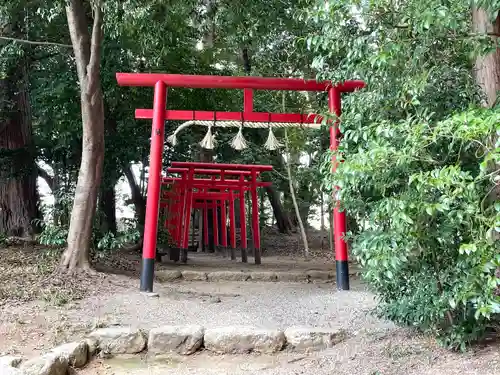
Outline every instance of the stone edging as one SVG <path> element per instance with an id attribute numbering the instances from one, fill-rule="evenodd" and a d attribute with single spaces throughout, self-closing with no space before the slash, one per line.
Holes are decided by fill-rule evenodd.
<path id="1" fill-rule="evenodd" d="M 260 353 L 275 353 L 286 349 L 300 352 L 321 350 L 332 347 L 336 344 L 346 339 L 347 333 L 343 330 L 324 328 L 290 327 L 284 330 L 274 329 L 265 329 L 248 326 L 231 326 L 207 329 L 197 325 L 177 325 L 160 327 L 146 331 L 129 327 L 122 327 L 102 328 L 91 332 L 87 338 L 78 342 L 68 343 L 57 347 L 44 355 L 25 361 L 19 357 L 8 356 L 0 357 L 0 374 L 5 375 L 66 375 L 69 367 L 79 368 L 85 366 L 95 354 L 100 352 L 103 356 L 125 354 L 137 354 L 145 351 L 153 355 L 173 353 L 180 355 L 190 355 L 201 350 L 206 350 L 220 354 L 240 354 L 253 352 Z"/>
<path id="2" fill-rule="evenodd" d="M 312 270 L 300 272 L 301 271 L 288 271 L 290 272 L 280 271 L 276 272 L 270 271 L 216 271 L 210 272 L 190 270 L 161 270 L 156 272 L 156 276 L 159 281 L 167 282 L 179 280 L 190 281 L 209 281 L 213 282 L 224 281 L 244 281 L 291 282 L 314 283 L 328 283 L 335 282 L 335 271 L 326 271 Z M 356 275 L 358 272 L 351 272 L 350 275 Z"/>

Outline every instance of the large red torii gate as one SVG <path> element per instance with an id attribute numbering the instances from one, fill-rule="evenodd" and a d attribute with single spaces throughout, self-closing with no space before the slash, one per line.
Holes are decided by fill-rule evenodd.
<path id="1" fill-rule="evenodd" d="M 117 73 L 116 78 L 119 86 L 135 86 L 154 87 L 154 100 L 153 109 L 136 109 L 136 119 L 152 119 L 152 128 L 149 175 L 143 249 L 143 258 L 140 290 L 152 293 L 161 183 L 162 157 L 165 134 L 164 124 L 166 120 L 185 120 L 232 121 L 282 123 L 313 123 L 319 120 L 313 116 L 294 113 L 253 112 L 253 90 L 324 91 L 328 92 L 329 110 L 339 118 L 341 114 L 341 94 L 354 91 L 365 87 L 364 81 L 352 80 L 334 84 L 328 80 L 322 82 L 292 78 L 237 77 L 148 73 Z M 167 87 L 242 89 L 244 93 L 243 112 L 223 112 L 180 110 L 166 110 Z M 346 223 L 345 212 L 339 211 L 339 201 L 334 208 L 334 237 L 336 261 L 336 273 L 337 289 L 342 290 L 349 290 L 348 256 L 347 246 L 343 237 L 346 232 Z M 330 126 L 330 150 L 337 150 L 340 140 L 339 119 Z M 334 156 L 332 167 L 335 172 L 337 162 Z"/>

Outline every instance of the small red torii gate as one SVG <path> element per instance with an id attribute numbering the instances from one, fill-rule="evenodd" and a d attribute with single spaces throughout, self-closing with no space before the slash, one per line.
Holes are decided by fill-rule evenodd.
<path id="1" fill-rule="evenodd" d="M 140 291 L 152 292 L 160 199 L 162 157 L 165 135 L 164 125 L 166 120 L 186 120 L 230 121 L 309 124 L 319 121 L 317 117 L 294 113 L 253 112 L 253 90 L 328 91 L 329 110 L 337 116 L 337 120 L 330 126 L 330 149 L 336 151 L 340 142 L 339 119 L 341 112 L 341 94 L 364 88 L 364 81 L 352 80 L 334 84 L 328 80 L 322 82 L 293 78 L 236 77 L 150 73 L 117 73 L 116 78 L 119 86 L 133 86 L 154 87 L 153 109 L 136 109 L 136 119 L 152 119 L 152 128 L 149 175 L 143 248 L 143 256 Z M 167 87 L 240 89 L 244 91 L 243 112 L 222 112 L 179 110 L 166 110 Z M 336 273 L 337 289 L 342 290 L 349 290 L 348 256 L 347 247 L 344 237 L 346 230 L 346 218 L 337 201 L 334 208 L 334 238 L 336 262 Z M 334 156 L 331 167 L 336 170 L 337 162 Z"/>
<path id="2" fill-rule="evenodd" d="M 191 213 L 197 199 L 208 201 L 220 201 L 222 229 L 220 242 L 217 227 L 214 223 L 214 242 L 227 247 L 225 202 L 229 201 L 230 215 L 230 225 L 231 247 L 235 248 L 235 234 L 234 199 L 238 198 L 240 203 L 241 243 L 242 261 L 247 263 L 247 255 L 246 251 L 247 243 L 245 208 L 245 192 L 249 190 L 251 201 L 252 227 L 254 255 L 255 263 L 261 264 L 260 243 L 260 234 L 258 204 L 257 187 L 271 186 L 271 182 L 262 182 L 257 179 L 261 172 L 270 171 L 274 168 L 269 165 L 250 165 L 192 162 L 173 162 L 166 172 L 180 174 L 182 177 L 167 177 L 162 179 L 162 184 L 171 186 L 175 190 L 164 192 L 162 198 L 167 198 L 167 202 L 160 204 L 164 207 L 168 207 L 171 217 L 167 219 L 166 225 L 171 224 L 174 229 L 171 234 L 178 247 L 183 249 L 183 261 L 187 261 L 187 253 Z M 205 228 L 208 222 L 206 202 L 204 206 L 195 207 L 203 209 Z M 211 179 L 194 177 L 197 175 L 212 175 Z M 214 222 L 218 221 L 217 213 L 213 210 Z M 237 179 L 226 179 L 226 176 L 237 176 Z M 205 231 L 205 244 L 208 239 Z M 220 207 L 218 204 L 214 204 L 214 208 Z M 233 251 L 231 258 L 235 259 Z"/>

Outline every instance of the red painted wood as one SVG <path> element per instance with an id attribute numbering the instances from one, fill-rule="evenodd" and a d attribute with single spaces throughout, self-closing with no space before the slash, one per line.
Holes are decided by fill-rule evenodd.
<path id="1" fill-rule="evenodd" d="M 222 199 L 220 204 L 221 214 L 221 235 L 220 233 L 221 241 L 221 246 L 226 247 L 227 247 L 227 227 L 226 206 L 226 201 L 230 199 L 229 193 L 228 195 L 228 199 L 226 200 Z"/>
<path id="2" fill-rule="evenodd" d="M 116 73 L 116 78 L 119 86 L 153 86 L 159 81 L 163 81 L 168 87 L 201 88 L 249 89 L 272 90 L 316 91 L 325 91 L 332 86 L 331 82 L 318 82 L 315 80 L 306 80 L 298 78 L 278 78 L 256 77 L 235 77 L 225 76 L 166 74 L 161 73 Z"/>
<path id="3" fill-rule="evenodd" d="M 219 227 L 218 224 L 217 205 L 217 201 L 214 201 L 214 209 L 212 210 L 213 224 L 213 231 L 214 243 L 216 246 L 220 246 L 218 232 Z"/>
<path id="4" fill-rule="evenodd" d="M 216 170 L 223 171 L 227 174 L 236 170 L 240 173 L 242 173 L 238 171 L 250 171 L 255 170 L 260 172 L 265 171 L 270 171 L 274 168 L 270 165 L 257 165 L 239 164 L 217 163 L 191 162 L 174 162 L 170 163 L 172 167 L 189 168 L 193 168 L 207 170 Z"/>
<path id="5" fill-rule="evenodd" d="M 253 112 L 253 90 L 251 89 L 247 88 L 245 89 L 244 90 L 244 112 L 249 113 Z"/>
<path id="6" fill-rule="evenodd" d="M 196 168 L 194 171 L 195 174 L 212 175 L 217 175 L 221 174 L 221 170 L 219 169 L 214 169 Z M 172 173 L 182 173 L 186 174 L 189 170 L 189 168 L 185 167 L 169 167 L 168 169 L 167 167 L 167 172 Z M 228 170 L 223 172 L 226 174 L 235 175 L 241 175 L 250 176 L 251 172 L 247 170 L 239 171 L 241 170 Z"/>
<path id="7" fill-rule="evenodd" d="M 154 103 L 154 111 L 151 138 L 149 174 L 145 219 L 143 250 L 143 259 L 155 259 L 156 252 L 159 206 L 162 160 L 162 156 L 164 144 L 164 113 L 166 104 L 167 90 L 163 82 L 159 81 L 154 84 L 155 88 Z"/>
<path id="8" fill-rule="evenodd" d="M 165 119 L 168 121 L 189 121 L 193 120 L 214 121 L 214 117 L 218 121 L 234 121 L 257 122 L 261 122 L 270 123 L 271 127 L 275 122 L 290 123 L 303 123 L 305 124 L 316 123 L 320 124 L 324 117 L 316 114 L 282 113 L 254 112 L 225 112 L 203 111 L 173 110 L 165 110 Z M 135 109 L 135 119 L 151 119 L 153 115 L 153 109 Z"/>
<path id="9" fill-rule="evenodd" d="M 205 206 L 203 211 L 204 227 L 204 241 L 205 245 L 208 245 L 209 241 L 208 230 L 208 203 L 209 202 L 205 201 Z"/>
<path id="10" fill-rule="evenodd" d="M 230 241 L 231 247 L 232 249 L 236 248 L 236 229 L 235 212 L 235 208 L 234 204 L 235 196 L 234 197 L 232 190 L 230 193 L 229 207 L 230 229 Z M 234 253 L 233 251 L 231 254 L 232 259 L 235 258 Z"/>
<path id="11" fill-rule="evenodd" d="M 257 180 L 257 176 L 254 169 L 252 172 L 252 188 L 250 189 L 251 199 L 252 223 L 252 228 L 254 255 L 255 264 L 261 264 L 260 243 L 260 237 L 259 214 L 258 205 L 257 188 L 256 184 Z"/>
<path id="12" fill-rule="evenodd" d="M 337 261 L 348 261 L 348 255 L 347 244 L 344 238 L 345 234 L 347 231 L 345 211 L 340 212 L 340 202 L 335 199 L 333 216 L 334 224 L 334 237 L 335 257 Z M 335 89 L 329 89 L 329 108 L 330 112 L 334 113 L 337 117 L 341 117 L 341 93 Z M 330 127 L 330 149 L 334 151 L 338 150 L 340 133 L 339 128 L 339 119 L 337 119 L 332 127 Z M 332 161 L 332 167 L 334 173 L 338 163 L 334 154 Z M 337 186 L 334 190 L 338 190 Z"/>
<path id="13" fill-rule="evenodd" d="M 245 203 L 245 194 L 244 190 L 240 190 L 239 193 L 240 215 L 240 233 L 241 247 L 244 249 L 248 248 L 247 247 L 247 237 L 246 224 Z"/>

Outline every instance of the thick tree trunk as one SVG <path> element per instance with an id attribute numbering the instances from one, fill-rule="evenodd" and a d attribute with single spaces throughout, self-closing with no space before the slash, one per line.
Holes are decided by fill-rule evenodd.
<path id="1" fill-rule="evenodd" d="M 493 24 L 484 9 L 474 8 L 472 16 L 473 20 L 473 30 L 475 33 L 491 35 L 495 43 L 496 49 L 488 55 L 481 56 L 476 60 L 475 73 L 476 81 L 483 91 L 485 98 L 483 105 L 486 107 L 494 107 L 498 102 L 498 94 L 500 91 L 500 45 L 498 41 L 500 36 L 500 11 L 498 11 Z M 500 181 L 492 179 L 492 185 L 488 198 L 489 203 L 492 204 L 500 200 Z M 494 145 L 498 143 L 498 135 L 492 128 L 492 135 L 489 141 L 489 145 L 490 149 L 495 149 Z M 491 163 L 490 167 L 491 171 L 500 170 L 500 164 Z M 500 241 L 500 233 L 493 231 L 493 235 L 497 241 Z"/>
<path id="2" fill-rule="evenodd" d="M 6 72 L 6 78 L 0 80 L 0 96 L 2 100 L 0 106 L 0 233 L 6 234 L 10 236 L 27 237 L 33 234 L 32 219 L 38 217 L 37 202 L 38 197 L 36 184 L 37 172 L 35 161 L 35 152 L 33 143 L 32 124 L 29 97 L 28 69 L 25 50 L 22 58 Z"/>
<path id="3" fill-rule="evenodd" d="M 104 119 L 103 100 L 99 68 L 100 64 L 100 50 L 102 38 L 102 20 L 101 1 L 97 0 L 93 4 L 94 21 L 92 31 L 92 40 L 89 34 L 84 5 L 82 0 L 68 0 L 66 8 L 69 29 L 74 50 L 81 92 L 81 104 L 83 128 L 83 138 L 82 157 L 71 218 L 67 242 L 68 246 L 62 257 L 61 268 L 71 270 L 89 268 L 89 254 L 93 223 L 97 204 L 97 198 L 101 181 L 104 153 Z"/>

